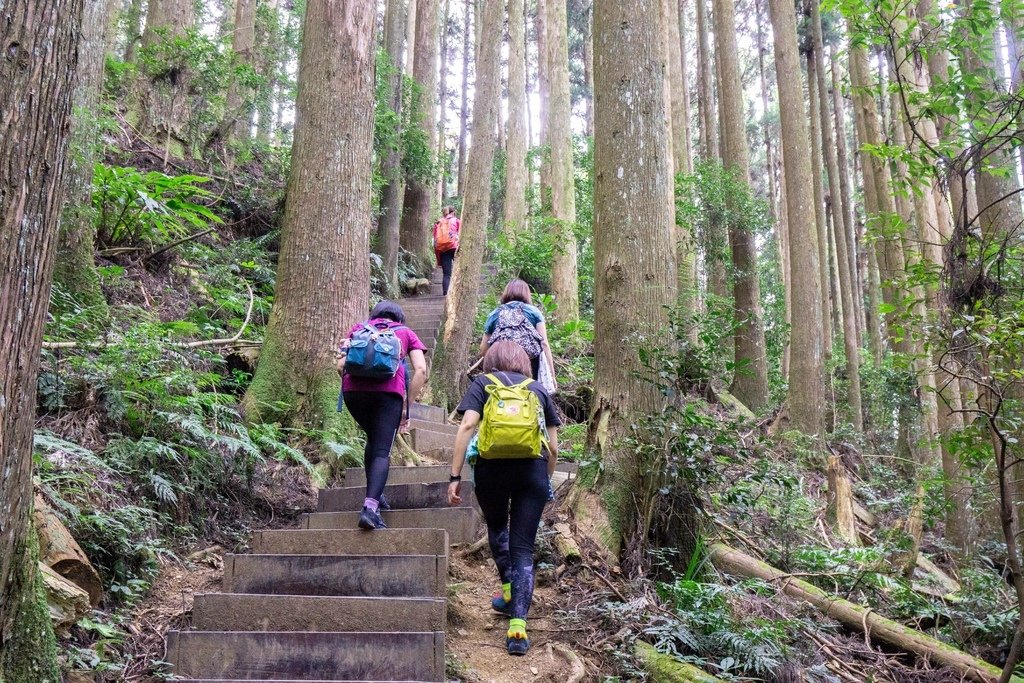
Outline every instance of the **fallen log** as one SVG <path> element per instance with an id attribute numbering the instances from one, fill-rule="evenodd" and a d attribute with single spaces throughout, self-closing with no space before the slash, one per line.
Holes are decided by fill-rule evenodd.
<path id="1" fill-rule="evenodd" d="M 842 460 L 840 456 L 832 456 L 828 458 L 827 473 L 828 488 L 827 505 L 827 516 L 836 533 L 847 543 L 853 546 L 860 546 L 860 538 L 858 530 L 851 485 Z"/>
<path id="2" fill-rule="evenodd" d="M 43 583 L 49 613 L 55 630 L 59 633 L 64 633 L 80 619 L 90 611 L 90 599 L 88 594 L 81 588 L 68 580 L 43 563 L 39 561 L 39 570 L 41 579 Z"/>
<path id="3" fill-rule="evenodd" d="M 573 536 L 570 526 L 567 523 L 561 522 L 554 525 L 554 530 L 556 534 L 554 538 L 554 546 L 567 565 L 579 564 L 582 560 L 582 554 L 579 546 Z"/>
<path id="4" fill-rule="evenodd" d="M 87 593 L 90 603 L 94 608 L 102 599 L 102 583 L 98 573 L 71 534 L 52 509 L 40 495 L 36 495 L 33 517 L 39 541 L 41 563 L 46 565 L 59 575 L 72 582 Z"/>
<path id="5" fill-rule="evenodd" d="M 786 596 L 808 603 L 828 617 L 835 619 L 851 630 L 863 632 L 865 637 L 912 653 L 930 662 L 953 669 L 965 678 L 980 683 L 996 683 L 1000 674 L 1000 669 L 927 635 L 879 615 L 869 608 L 861 606 L 827 593 L 807 582 L 796 578 L 748 555 L 723 544 L 715 543 L 709 549 L 709 556 L 716 567 L 726 573 L 747 578 L 756 578 L 777 584 Z M 1024 678 L 1015 676 L 1010 679 L 1013 683 L 1024 683 Z"/>
<path id="6" fill-rule="evenodd" d="M 723 683 L 721 679 L 708 674 L 698 667 L 657 651 L 652 645 L 642 641 L 637 641 L 634 649 L 634 653 L 644 669 L 655 683 Z"/>

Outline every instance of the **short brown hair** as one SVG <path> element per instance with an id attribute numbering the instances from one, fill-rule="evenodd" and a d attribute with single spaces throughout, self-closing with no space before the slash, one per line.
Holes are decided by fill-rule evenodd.
<path id="1" fill-rule="evenodd" d="M 447 216 L 455 213 L 455 210 L 453 206 L 449 205 L 448 205 L 443 208 L 442 212 L 444 216 Z"/>
<path id="2" fill-rule="evenodd" d="M 532 298 L 529 285 L 524 281 L 520 279 L 513 279 L 507 285 L 501 297 L 502 304 L 512 301 L 519 301 L 532 305 Z"/>
<path id="3" fill-rule="evenodd" d="M 498 341 L 491 345 L 484 356 L 482 363 L 482 368 L 485 373 L 489 373 L 497 371 L 514 372 L 530 377 L 532 373 L 530 358 L 522 347 L 512 341 Z"/>

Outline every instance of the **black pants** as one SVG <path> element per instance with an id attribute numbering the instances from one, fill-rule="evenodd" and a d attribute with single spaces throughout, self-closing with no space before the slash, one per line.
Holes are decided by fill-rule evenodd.
<path id="1" fill-rule="evenodd" d="M 541 359 L 543 356 L 543 350 L 541 355 L 535 358 L 530 359 L 531 368 L 534 380 L 539 380 L 539 370 Z"/>
<path id="2" fill-rule="evenodd" d="M 475 493 L 487 525 L 490 548 L 502 582 L 512 584 L 512 618 L 526 619 L 528 613 L 534 588 L 534 572 L 533 563 L 536 535 L 548 494 L 547 461 L 539 459 L 478 460 L 475 471 Z"/>
<path id="3" fill-rule="evenodd" d="M 379 501 L 385 487 L 389 472 L 390 454 L 403 413 L 404 401 L 400 395 L 386 392 L 352 391 L 344 393 L 344 402 L 355 420 L 366 434 L 366 446 L 364 452 L 364 465 L 366 473 L 367 487 L 366 497 Z"/>
<path id="4" fill-rule="evenodd" d="M 443 275 L 442 290 L 443 288 L 443 295 L 447 295 L 451 279 L 453 266 L 456 251 L 455 249 L 439 253 L 439 259 Z"/>

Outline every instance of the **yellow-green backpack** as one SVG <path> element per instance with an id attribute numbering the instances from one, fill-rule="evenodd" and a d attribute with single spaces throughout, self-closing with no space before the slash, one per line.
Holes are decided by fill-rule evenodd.
<path id="1" fill-rule="evenodd" d="M 517 384 L 507 387 L 492 373 L 487 376 L 491 383 L 484 388 L 489 397 L 484 406 L 478 441 L 480 457 L 486 459 L 515 458 L 538 458 L 545 441 L 542 429 L 543 415 L 539 398 L 528 387 L 533 380 L 528 378 Z"/>

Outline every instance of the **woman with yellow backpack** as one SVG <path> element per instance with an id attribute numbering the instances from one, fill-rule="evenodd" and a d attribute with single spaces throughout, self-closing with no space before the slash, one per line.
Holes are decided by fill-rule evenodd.
<path id="1" fill-rule="evenodd" d="M 531 379 L 530 359 L 522 347 L 512 341 L 498 341 L 491 345 L 482 360 L 483 373 L 474 380 L 457 409 L 463 416 L 456 438 L 448 494 L 449 505 L 461 503 L 461 480 L 468 446 L 477 427 L 479 456 L 475 468 L 475 494 L 487 525 L 489 545 L 502 582 L 502 592 L 494 596 L 491 606 L 511 617 L 505 645 L 510 655 L 524 655 L 530 646 L 525 625 L 534 589 L 533 560 L 537 530 L 549 495 L 549 480 L 554 471 L 558 451 L 557 428 L 561 423 L 551 398 L 539 383 Z"/>

